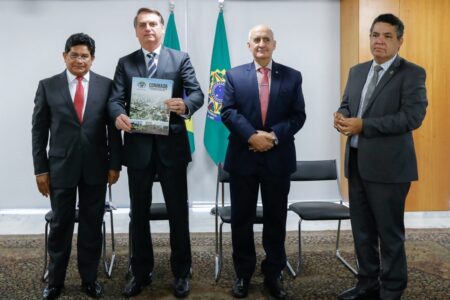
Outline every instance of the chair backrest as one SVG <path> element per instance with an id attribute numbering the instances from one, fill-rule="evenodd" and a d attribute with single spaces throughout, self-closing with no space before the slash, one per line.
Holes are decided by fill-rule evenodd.
<path id="1" fill-rule="evenodd" d="M 314 181 L 337 180 L 338 178 L 336 160 L 318 160 L 316 161 L 297 161 L 297 170 L 291 176 L 291 181 Z"/>
<path id="2" fill-rule="evenodd" d="M 223 164 L 221 163 L 219 163 L 218 168 L 218 182 L 223 183 L 229 183 L 230 177 L 229 173 L 223 169 Z"/>
<path id="3" fill-rule="evenodd" d="M 225 204 L 225 183 L 229 183 L 230 179 L 230 176 L 228 172 L 223 169 L 223 163 L 219 163 L 218 166 L 218 171 L 216 189 L 216 196 L 215 200 L 216 206 L 217 207 L 219 203 L 219 197 L 221 200 L 221 205 L 224 206 Z M 220 198 L 219 196 L 220 193 Z"/>
<path id="4" fill-rule="evenodd" d="M 334 181 L 336 185 L 337 190 L 336 190 L 338 198 L 340 203 L 343 203 L 343 198 L 341 192 L 336 159 L 326 160 L 304 161 L 297 161 L 297 170 L 291 176 L 291 182 L 329 181 Z"/>

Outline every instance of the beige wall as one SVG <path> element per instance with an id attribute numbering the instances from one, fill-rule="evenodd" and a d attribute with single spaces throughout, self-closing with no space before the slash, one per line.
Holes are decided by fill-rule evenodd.
<path id="1" fill-rule="evenodd" d="M 450 210 L 450 123 L 449 119 L 450 107 L 450 61 L 447 57 L 450 46 L 450 0 L 376 0 L 341 0 L 341 91 L 344 90 L 349 68 L 353 65 L 371 59 L 369 47 L 369 30 L 371 23 L 376 16 L 382 13 L 392 13 L 400 17 L 405 25 L 405 31 L 404 42 L 400 52 L 401 56 L 424 67 L 427 72 L 427 92 L 429 103 L 425 120 L 421 128 L 414 132 L 415 142 L 419 168 L 419 181 L 413 183 L 407 201 L 406 210 L 414 211 Z M 343 160 L 345 138 L 341 138 L 341 155 Z M 345 193 L 347 184 L 344 179 L 342 185 Z"/>

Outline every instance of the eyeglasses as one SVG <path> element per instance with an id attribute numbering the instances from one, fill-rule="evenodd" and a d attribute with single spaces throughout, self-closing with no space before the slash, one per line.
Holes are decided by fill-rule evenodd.
<path id="1" fill-rule="evenodd" d="M 70 53 L 69 56 L 70 59 L 74 61 L 79 60 L 83 62 L 85 62 L 91 58 L 91 56 L 87 54 L 79 55 L 74 53 Z"/>

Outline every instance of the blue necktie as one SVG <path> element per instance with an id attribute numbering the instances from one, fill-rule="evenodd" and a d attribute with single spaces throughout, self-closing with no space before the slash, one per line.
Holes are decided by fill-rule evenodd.
<path id="1" fill-rule="evenodd" d="M 151 78 L 154 74 L 156 72 L 156 68 L 157 68 L 155 59 L 156 53 L 152 52 L 153 53 L 148 53 L 147 56 L 149 59 L 147 71 L 147 77 Z"/>

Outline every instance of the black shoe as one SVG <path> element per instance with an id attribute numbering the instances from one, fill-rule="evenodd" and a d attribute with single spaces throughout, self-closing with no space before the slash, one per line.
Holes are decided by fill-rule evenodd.
<path id="1" fill-rule="evenodd" d="M 246 280 L 242 278 L 238 278 L 234 283 L 232 289 L 232 295 L 236 298 L 243 298 L 247 297 L 248 294 L 249 280 Z"/>
<path id="2" fill-rule="evenodd" d="M 175 297 L 179 298 L 183 298 L 189 295 L 190 289 L 189 279 L 186 277 L 182 278 L 175 278 L 173 285 L 173 293 Z"/>
<path id="3" fill-rule="evenodd" d="M 149 275 L 142 278 L 139 278 L 134 276 L 129 280 L 124 289 L 122 293 L 123 296 L 128 297 L 132 297 L 137 295 L 142 292 L 143 287 L 150 285 L 152 281 L 152 274 L 150 273 Z"/>
<path id="4" fill-rule="evenodd" d="M 286 299 L 287 294 L 281 282 L 281 280 L 279 277 L 274 279 L 269 279 L 265 278 L 264 281 L 264 286 L 271 296 L 276 299 L 280 299 L 281 300 Z"/>
<path id="5" fill-rule="evenodd" d="M 90 297 L 93 298 L 100 298 L 103 294 L 103 288 L 101 284 L 96 281 L 95 281 L 91 283 L 83 283 L 82 286 L 83 291 Z"/>
<path id="6" fill-rule="evenodd" d="M 356 286 L 354 287 L 349 289 L 338 295 L 338 299 L 341 300 L 353 300 L 362 299 L 366 300 L 373 299 L 380 299 L 379 294 L 380 296 L 380 291 L 379 286 L 375 286 L 371 288 L 367 288 Z"/>
<path id="7" fill-rule="evenodd" d="M 48 300 L 57 299 L 61 293 L 63 286 L 52 286 L 48 285 L 43 291 L 43 300 Z"/>

